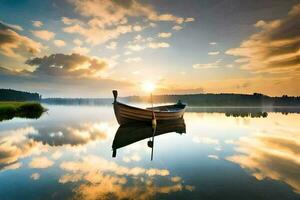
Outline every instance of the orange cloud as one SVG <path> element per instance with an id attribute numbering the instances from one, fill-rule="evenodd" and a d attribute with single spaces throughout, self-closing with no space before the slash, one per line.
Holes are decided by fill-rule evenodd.
<path id="1" fill-rule="evenodd" d="M 58 47 L 62 47 L 66 45 L 66 43 L 62 40 L 54 40 L 54 44 Z"/>
<path id="2" fill-rule="evenodd" d="M 38 27 L 39 27 L 43 26 L 43 22 L 39 21 L 32 21 L 33 26 Z"/>
<path id="3" fill-rule="evenodd" d="M 37 31 L 32 31 L 32 32 L 34 35 L 35 36 L 43 40 L 47 40 L 47 41 L 54 38 L 55 37 L 55 33 L 54 33 L 50 31 L 44 30 L 41 30 Z"/>
<path id="4" fill-rule="evenodd" d="M 38 53 L 40 53 L 43 48 L 41 44 L 37 42 L 36 42 L 29 38 L 25 36 L 23 36 L 16 32 L 14 28 L 12 28 L 1 22 L 0 23 L 0 39 L 1 37 L 0 46 L 0 53 L 6 56 L 16 58 L 20 58 L 24 59 L 24 57 L 35 55 Z"/>
<path id="5" fill-rule="evenodd" d="M 94 57 L 93 58 L 78 54 L 74 53 L 70 55 L 64 54 L 53 54 L 49 56 L 45 56 L 41 58 L 38 57 L 27 60 L 26 64 L 33 66 L 37 66 L 34 73 L 40 74 L 44 74 L 58 76 L 73 76 L 77 77 L 92 76 L 98 76 L 108 68 L 108 63 L 104 60 Z"/>
<path id="6" fill-rule="evenodd" d="M 48 159 L 47 157 L 43 156 L 44 157 L 39 157 L 33 158 L 31 162 L 29 163 L 29 167 L 32 168 L 47 168 L 51 167 L 54 163 L 53 161 Z"/>
<path id="7" fill-rule="evenodd" d="M 184 18 L 173 15 L 169 13 L 159 14 L 150 4 L 142 3 L 134 0 L 130 1 L 117 1 L 95 0 L 72 0 L 70 2 L 74 5 L 76 13 L 77 12 L 88 19 L 88 23 L 83 23 L 81 20 L 64 17 L 62 18 L 63 24 L 69 25 L 63 29 L 66 32 L 80 34 L 86 38 L 86 42 L 95 45 L 107 42 L 107 41 L 118 38 L 120 35 L 135 31 L 141 31 L 145 28 L 150 27 L 155 27 L 155 25 L 152 21 L 165 21 L 180 24 L 194 21 L 194 18 Z M 136 24 L 132 25 L 128 24 L 128 17 L 140 17 L 150 21 L 147 25 Z"/>
<path id="8" fill-rule="evenodd" d="M 165 38 L 170 38 L 172 35 L 172 33 L 168 32 L 162 32 L 158 34 L 158 37 Z"/>
<path id="9" fill-rule="evenodd" d="M 299 76 L 300 64 L 300 58 L 299 60 L 300 52 L 299 48 L 300 40 L 300 28 L 299 30 L 300 22 L 300 4 L 296 4 L 291 10 L 285 18 L 266 22 L 262 20 L 258 21 L 254 26 L 261 29 L 261 31 L 252 35 L 246 40 L 241 43 L 240 47 L 231 49 L 226 52 L 227 54 L 243 58 L 242 70 L 244 69 L 259 73 L 262 72 L 286 74 Z"/>

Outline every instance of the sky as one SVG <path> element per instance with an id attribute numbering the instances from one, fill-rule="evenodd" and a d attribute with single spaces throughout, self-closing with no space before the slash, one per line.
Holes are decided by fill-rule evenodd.
<path id="1" fill-rule="evenodd" d="M 155 94 L 217 93 L 242 93 L 251 94 L 256 92 L 274 96 L 289 95 L 300 96 L 300 0 L 263 0 L 259 1 L 245 0 L 141 0 L 0 0 L 0 88 L 9 88 L 41 93 L 44 97 L 111 97 L 111 90 L 117 89 L 121 96 L 145 94 L 141 86 L 147 83 L 155 84 Z"/>

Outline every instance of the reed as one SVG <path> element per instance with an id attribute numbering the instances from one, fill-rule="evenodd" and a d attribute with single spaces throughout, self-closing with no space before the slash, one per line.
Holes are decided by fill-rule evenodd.
<path id="1" fill-rule="evenodd" d="M 30 118 L 39 118 L 46 109 L 39 103 L 37 102 L 0 102 L 0 121 L 7 120 L 11 119 L 15 117 Z"/>

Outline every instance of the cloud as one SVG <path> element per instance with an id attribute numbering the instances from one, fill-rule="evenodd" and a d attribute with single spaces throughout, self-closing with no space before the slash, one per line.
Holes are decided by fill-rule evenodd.
<path id="1" fill-rule="evenodd" d="M 142 31 L 143 28 L 139 25 L 135 25 L 134 27 L 133 25 L 133 30 L 137 32 Z"/>
<path id="2" fill-rule="evenodd" d="M 226 53 L 230 55 L 236 56 L 247 59 L 245 63 L 241 65 L 242 69 L 248 70 L 259 73 L 269 72 L 270 73 L 277 73 L 293 75 L 300 69 L 300 58 L 299 60 L 300 52 L 299 48 L 300 40 L 300 28 L 299 30 L 300 22 L 300 4 L 296 4 L 291 10 L 285 18 L 267 22 L 260 20 L 254 25 L 261 30 L 260 31 L 252 35 L 246 40 L 242 42 L 238 48 L 229 49 Z"/>
<path id="3" fill-rule="evenodd" d="M 47 168 L 51 167 L 54 163 L 53 161 L 48 159 L 48 158 L 44 156 L 42 157 L 36 157 L 32 159 L 28 166 L 31 168 Z"/>
<path id="4" fill-rule="evenodd" d="M 181 177 L 177 176 L 173 177 L 171 177 L 171 181 L 174 182 L 179 182 L 183 179 Z"/>
<path id="5" fill-rule="evenodd" d="M 59 159 L 62 155 L 63 154 L 59 151 L 54 152 L 51 156 L 54 160 L 55 160 Z"/>
<path id="6" fill-rule="evenodd" d="M 20 35 L 20 34 L 14 31 L 16 30 L 0 22 L 0 39 L 1 37 L 0 44 L 0 53 L 6 56 L 16 58 L 22 58 L 31 56 L 40 53 L 43 48 L 41 44 L 37 42 L 36 42 L 29 38 L 25 36 Z"/>
<path id="7" fill-rule="evenodd" d="M 66 183 L 77 182 L 81 180 L 82 179 L 82 175 L 80 174 L 67 174 L 63 175 L 61 178 L 60 176 L 59 183 L 65 184 Z"/>
<path id="8" fill-rule="evenodd" d="M 192 22 L 196 20 L 193 18 L 186 18 L 184 22 Z"/>
<path id="9" fill-rule="evenodd" d="M 75 45 L 80 46 L 84 43 L 82 41 L 78 39 L 74 39 L 73 42 Z"/>
<path id="10" fill-rule="evenodd" d="M 140 71 L 133 71 L 132 74 L 137 75 L 138 75 L 142 72 Z"/>
<path id="11" fill-rule="evenodd" d="M 3 171 L 1 172 L 8 170 L 14 170 L 19 169 L 22 165 L 23 164 L 19 162 L 15 162 L 15 163 L 6 164 L 0 163 L 0 171 Z"/>
<path id="12" fill-rule="evenodd" d="M 217 45 L 217 43 L 215 42 L 211 42 L 208 44 L 213 45 Z"/>
<path id="13" fill-rule="evenodd" d="M 209 52 L 208 55 L 213 55 L 211 56 L 215 55 L 219 55 L 221 53 L 218 51 L 211 51 L 213 52 Z"/>
<path id="14" fill-rule="evenodd" d="M 32 21 L 33 26 L 38 27 L 39 27 L 43 26 L 43 22 L 39 21 Z"/>
<path id="15" fill-rule="evenodd" d="M 79 96 L 82 97 L 88 97 L 97 98 L 100 96 L 111 96 L 111 88 L 118 88 L 125 94 L 129 95 L 135 87 L 133 83 L 127 80 L 115 80 L 108 77 L 111 69 L 112 69 L 110 60 L 105 60 L 98 58 L 96 59 L 101 60 L 106 64 L 104 70 L 96 70 L 96 73 L 92 73 L 95 69 L 90 70 L 85 68 L 81 71 L 77 71 L 80 69 L 75 69 L 75 71 L 68 72 L 67 70 L 53 69 L 49 66 L 50 69 L 45 70 L 47 63 L 43 64 L 45 68 L 41 70 L 38 70 L 36 65 L 33 66 L 33 72 L 29 71 L 18 71 L 8 68 L 0 68 L 0 85 L 4 88 L 12 88 L 24 91 L 36 91 L 48 97 L 53 97 L 57 96 L 74 98 Z M 81 63 L 84 66 L 88 66 L 95 57 L 88 57 L 89 61 Z M 71 65 L 73 60 L 66 59 Z M 66 55 L 72 57 L 71 55 Z"/>
<path id="16" fill-rule="evenodd" d="M 112 50 L 116 49 L 117 45 L 117 42 L 113 41 L 112 43 L 111 41 L 108 45 L 104 46 L 109 49 L 113 49 Z"/>
<path id="17" fill-rule="evenodd" d="M 74 77 L 95 76 L 100 76 L 102 72 L 103 72 L 108 68 L 108 64 L 106 61 L 96 57 L 91 58 L 91 57 L 86 56 L 74 53 L 69 55 L 67 54 L 54 54 L 46 56 L 40 58 L 38 57 L 27 60 L 26 64 L 33 66 L 38 66 L 34 72 L 36 74 L 44 74 L 54 76 L 70 76 Z"/>
<path id="18" fill-rule="evenodd" d="M 169 43 L 163 42 L 152 42 L 148 44 L 148 47 L 153 49 L 162 48 L 166 48 L 170 47 Z"/>
<path id="19" fill-rule="evenodd" d="M 195 186 L 190 185 L 186 185 L 185 188 L 187 190 L 191 192 L 195 190 Z"/>
<path id="20" fill-rule="evenodd" d="M 137 44 L 131 44 L 126 47 L 126 48 L 130 49 L 132 51 L 140 51 L 144 49 L 145 47 L 141 45 Z"/>
<path id="21" fill-rule="evenodd" d="M 225 144 L 234 144 L 235 143 L 234 140 L 228 139 L 229 140 L 225 140 Z"/>
<path id="22" fill-rule="evenodd" d="M 66 17 L 62 17 L 61 20 L 65 25 L 77 24 L 81 24 L 83 23 L 79 20 Z"/>
<path id="23" fill-rule="evenodd" d="M 74 0 L 70 2 L 75 6 L 75 10 L 82 15 L 88 17 L 96 17 L 101 19 L 101 26 L 109 25 L 123 21 L 127 17 L 145 17 L 152 21 L 172 21 L 176 23 L 180 23 L 184 22 L 184 19 L 168 13 L 164 14 L 158 14 L 152 6 L 148 4 L 142 3 L 138 1 L 133 1 L 133 0 L 125 2 L 121 1 L 92 0 Z"/>
<path id="24" fill-rule="evenodd" d="M 158 34 L 158 37 L 165 38 L 170 38 L 172 35 L 172 33 L 162 32 Z"/>
<path id="25" fill-rule="evenodd" d="M 134 154 L 129 156 L 124 156 L 122 159 L 123 161 L 127 163 L 132 162 L 137 162 L 141 160 L 140 156 L 138 154 Z"/>
<path id="26" fill-rule="evenodd" d="M 113 59 L 117 59 L 120 58 L 121 55 L 120 54 L 116 54 L 110 57 Z"/>
<path id="27" fill-rule="evenodd" d="M 124 52 L 124 55 L 131 55 L 133 53 L 131 51 L 128 51 Z"/>
<path id="28" fill-rule="evenodd" d="M 135 31 L 141 31 L 145 28 L 150 27 L 155 27 L 154 21 L 163 21 L 172 22 L 177 24 L 181 24 L 185 21 L 191 21 L 192 18 L 185 19 L 168 13 L 160 14 L 149 4 L 143 3 L 133 0 L 124 2 L 124 1 L 89 0 L 88 0 L 69 0 L 74 7 L 76 12 L 83 16 L 85 20 L 72 19 L 65 17 L 62 18 L 63 23 L 68 26 L 62 29 L 63 31 L 69 33 L 78 34 L 84 36 L 86 42 L 93 45 L 97 45 L 119 37 L 120 35 Z M 136 24 L 132 25 L 128 24 L 128 18 L 139 18 L 143 19 L 144 23 L 149 21 L 149 25 Z"/>
<path id="29" fill-rule="evenodd" d="M 208 155 L 208 158 L 215 159 L 215 160 L 219 160 L 219 156 L 215 155 Z"/>
<path id="30" fill-rule="evenodd" d="M 158 15 L 154 13 L 153 14 L 149 16 L 150 21 L 151 20 L 158 21 L 172 21 L 178 24 L 182 24 L 184 22 L 184 18 L 175 16 L 171 14 L 164 14 Z"/>
<path id="31" fill-rule="evenodd" d="M 135 35 L 134 42 L 137 42 L 143 40 L 143 38 L 140 34 L 136 36 Z"/>
<path id="32" fill-rule="evenodd" d="M 183 27 L 178 25 L 176 25 L 172 27 L 172 29 L 178 31 L 183 29 Z"/>
<path id="33" fill-rule="evenodd" d="M 101 28 L 98 26 L 82 25 L 76 24 L 63 28 L 64 32 L 82 35 L 86 38 L 85 41 L 86 42 L 92 45 L 96 45 L 107 42 L 107 41 L 118 38 L 121 34 L 125 34 L 131 32 L 133 30 L 131 25 L 122 25 L 116 26 L 112 28 L 106 29 Z"/>
<path id="34" fill-rule="evenodd" d="M 132 58 L 128 58 L 124 61 L 128 63 L 136 62 L 140 62 L 142 59 L 139 57 L 134 57 Z"/>
<path id="35" fill-rule="evenodd" d="M 219 144 L 219 140 L 213 138 L 207 137 L 194 137 L 193 140 L 193 142 L 198 143 L 208 144 L 211 145 L 215 145 Z"/>
<path id="36" fill-rule="evenodd" d="M 91 50 L 86 47 L 77 46 L 73 48 L 72 51 L 74 53 L 84 55 L 88 54 L 90 51 Z"/>
<path id="37" fill-rule="evenodd" d="M 54 38 L 55 37 L 55 33 L 53 32 L 52 32 L 45 30 L 40 30 L 38 31 L 30 31 L 34 34 L 33 35 L 43 40 L 49 41 L 49 40 Z"/>
<path id="38" fill-rule="evenodd" d="M 221 60 L 217 60 L 217 61 L 211 63 L 199 64 L 194 64 L 193 67 L 195 69 L 209 69 L 218 68 L 221 62 Z"/>
<path id="39" fill-rule="evenodd" d="M 54 40 L 54 44 L 58 47 L 62 47 L 66 45 L 66 43 L 62 40 Z"/>
<path id="40" fill-rule="evenodd" d="M 31 174 L 30 178 L 34 180 L 38 180 L 40 178 L 40 174 L 38 173 L 35 173 Z"/>
<path id="41" fill-rule="evenodd" d="M 23 31 L 24 30 L 21 26 L 13 24 L 6 23 L 0 20 L 0 26 L 1 30 L 3 25 L 4 26 L 8 28 L 12 29 L 16 31 Z"/>
<path id="42" fill-rule="evenodd" d="M 295 192 L 300 193 L 300 176 L 299 172 L 300 164 L 300 143 L 299 132 L 292 132 L 286 131 L 282 134 L 276 132 L 261 134 L 262 133 L 255 134 L 251 137 L 244 137 L 240 139 L 234 144 L 238 145 L 236 149 L 239 154 L 231 156 L 225 159 L 240 165 L 243 168 L 250 172 L 256 179 L 261 180 L 268 178 L 284 182 L 289 185 L 293 188 Z"/>
<path id="43" fill-rule="evenodd" d="M 133 51 L 140 51 L 145 49 L 146 48 L 152 48 L 156 49 L 159 48 L 167 48 L 170 46 L 169 43 L 163 42 L 156 42 L 156 40 L 154 38 L 150 37 L 145 38 L 140 35 L 136 35 L 133 39 L 132 41 L 128 41 L 128 45 L 125 47 Z M 170 33 L 158 33 L 159 37 L 165 37 L 163 38 L 171 37 L 172 34 Z M 128 55 L 132 53 L 130 52 L 125 52 L 124 55 Z"/>

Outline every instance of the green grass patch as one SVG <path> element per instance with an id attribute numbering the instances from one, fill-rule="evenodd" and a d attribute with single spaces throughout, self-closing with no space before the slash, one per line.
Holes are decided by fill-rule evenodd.
<path id="1" fill-rule="evenodd" d="M 0 121 L 7 120 L 11 119 L 15 117 L 30 118 L 35 118 L 35 119 L 39 118 L 46 109 L 42 107 L 40 103 L 36 102 L 0 102 Z"/>

